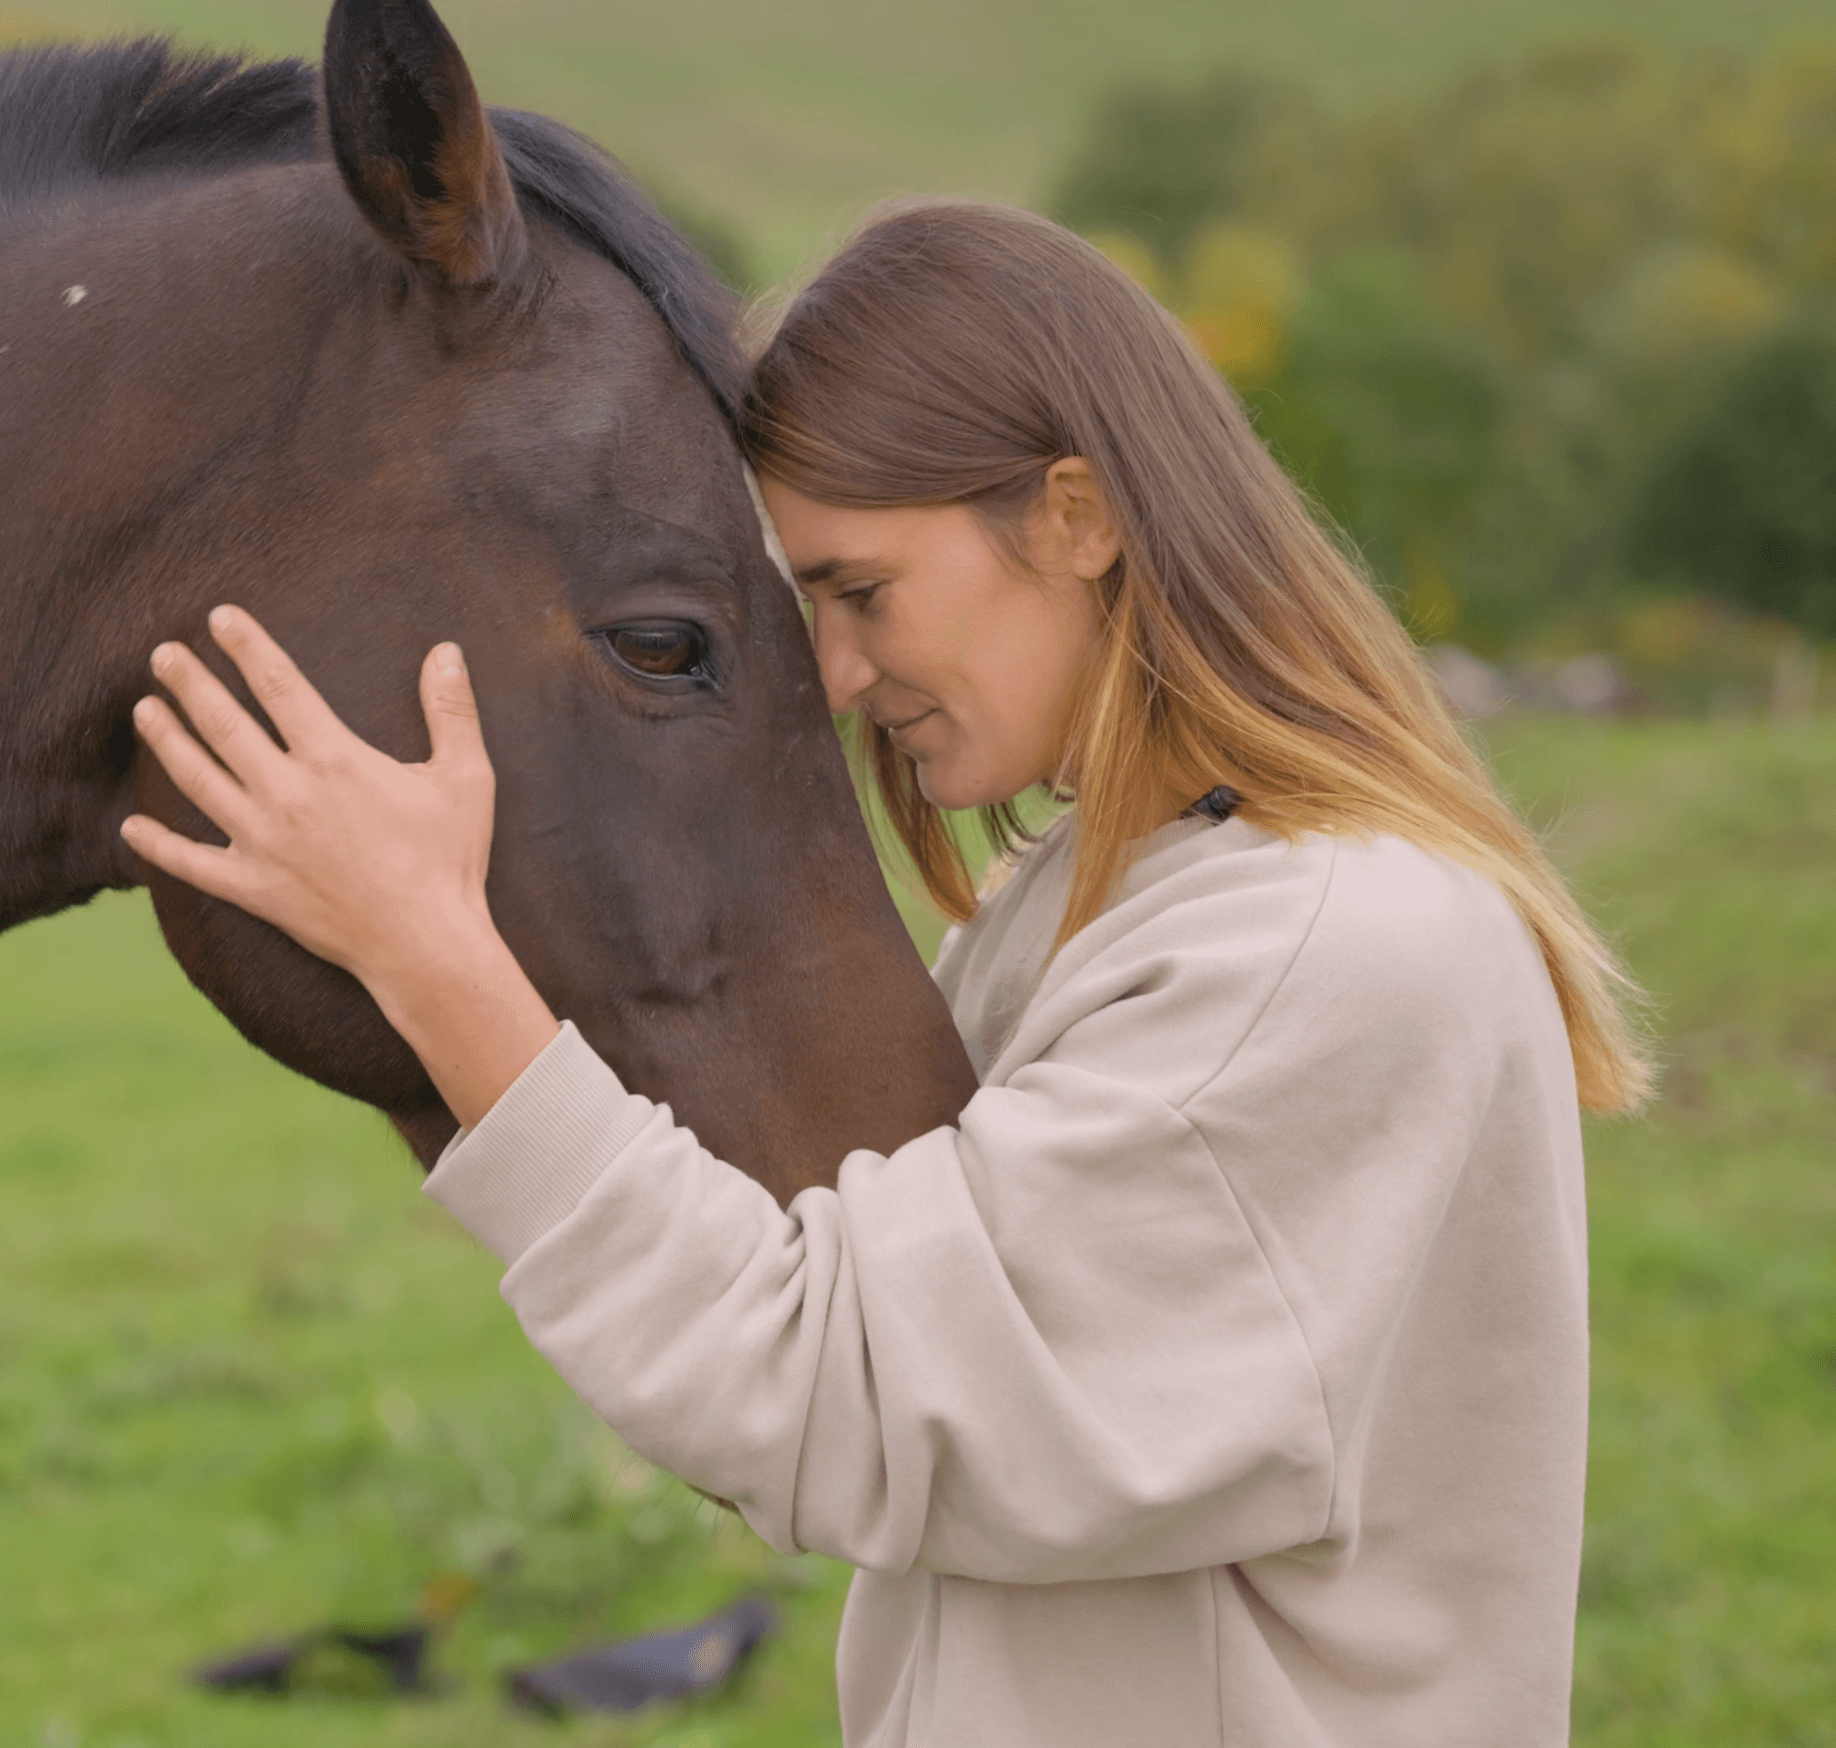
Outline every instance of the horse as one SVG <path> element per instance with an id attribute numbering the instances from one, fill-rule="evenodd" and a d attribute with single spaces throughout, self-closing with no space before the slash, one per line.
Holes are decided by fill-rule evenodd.
<path id="1" fill-rule="evenodd" d="M 21 49 L 0 58 L 0 929 L 144 883 L 171 953 L 249 1042 L 315 1081 L 381 1109 L 427 1167 L 458 1129 L 423 1070 L 356 982 L 259 922 L 138 864 L 117 834 L 133 810 L 221 843 L 137 741 L 129 719 L 156 642 L 186 640 L 242 691 L 205 634 L 210 606 L 234 599 L 266 623 L 357 733 L 404 760 L 429 753 L 413 681 L 426 648 L 449 637 L 465 647 L 500 785 L 488 898 L 503 934 L 541 992 L 620 1073 L 786 1204 L 860 1147 L 882 1152 L 955 1118 L 976 1084 L 954 1027 L 892 904 L 864 825 L 794 595 L 768 553 L 730 422 L 744 385 L 731 296 L 609 158 L 552 119 L 483 106 L 461 53 L 427 0 L 337 0 L 321 68 L 182 53 L 163 40 Z"/>

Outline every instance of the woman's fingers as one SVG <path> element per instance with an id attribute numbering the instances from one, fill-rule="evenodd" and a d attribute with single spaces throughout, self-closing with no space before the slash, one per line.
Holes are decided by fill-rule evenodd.
<path id="1" fill-rule="evenodd" d="M 423 708 L 429 732 L 433 763 L 467 765 L 478 763 L 488 766 L 476 702 L 463 657 L 457 644 L 447 643 L 435 647 L 424 661 L 420 683 Z"/>
<path id="2" fill-rule="evenodd" d="M 248 817 L 248 793 L 188 732 L 164 701 L 150 697 L 141 699 L 134 709 L 135 727 L 176 787 L 225 833 L 235 838 Z"/>
<path id="3" fill-rule="evenodd" d="M 231 851 L 196 842 L 143 815 L 130 815 L 122 824 L 121 835 L 132 851 L 154 867 L 215 897 L 253 909 L 248 873 Z"/>
<path id="4" fill-rule="evenodd" d="M 155 653 L 155 671 L 189 717 L 202 746 L 168 704 L 147 699 L 136 709 L 136 724 L 179 788 L 230 836 L 229 850 L 198 844 L 141 815 L 123 825 L 123 838 L 150 865 L 270 922 L 322 957 L 365 978 L 398 973 L 406 941 L 422 938 L 436 958 L 454 922 L 487 915 L 482 899 L 490 845 L 494 785 L 470 684 L 456 647 L 442 644 L 423 665 L 422 692 L 434 754 L 427 764 L 406 766 L 370 747 L 342 724 L 263 630 L 245 612 L 221 609 L 211 615 L 211 629 L 286 742 L 284 749 L 189 649 L 167 644 Z"/>
<path id="5" fill-rule="evenodd" d="M 239 608 L 226 605 L 214 609 L 208 619 L 213 638 L 237 667 L 253 695 L 279 731 L 290 750 L 312 760 L 332 744 L 348 740 L 350 732 L 282 648 L 249 613 Z"/>
<path id="6" fill-rule="evenodd" d="M 154 675 L 179 702 L 197 735 L 245 787 L 272 775 L 283 755 L 271 737 L 188 647 L 170 642 L 156 649 L 151 663 Z"/>

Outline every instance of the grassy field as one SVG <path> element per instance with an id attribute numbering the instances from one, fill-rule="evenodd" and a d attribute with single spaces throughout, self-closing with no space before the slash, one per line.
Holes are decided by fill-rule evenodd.
<path id="1" fill-rule="evenodd" d="M 682 1623 L 744 1591 L 767 1588 L 791 1599 L 793 1630 L 765 1656 L 727 1712 L 705 1722 L 673 1715 L 634 1732 L 578 1730 L 579 1742 L 817 1743 L 834 1740 L 829 1665 L 843 1573 L 812 1561 L 779 1561 L 731 1520 L 626 1454 L 529 1351 L 494 1290 L 496 1265 L 418 1194 L 418 1173 L 379 1118 L 294 1078 L 251 1052 L 183 983 L 136 894 L 0 939 L 0 1745 L 96 1748 L 503 1744 L 550 1739 L 552 1728 L 507 1722 L 493 1693 L 496 1670 L 607 1633 Z M 279 1710 L 187 1692 L 182 1673 L 200 1659 L 327 1621 L 383 1625 L 411 1613 L 424 1584 L 444 1574 L 474 1575 L 484 1588 L 439 1657 L 460 1688 L 452 1699 L 393 1707 L 335 1694 Z"/>
<path id="2" fill-rule="evenodd" d="M 1702 724 L 1604 728 L 1571 721 L 1510 730 L 1497 737 L 1500 770 L 1554 831 L 1558 851 L 1651 988 L 1668 1066 L 1662 1101 L 1645 1121 L 1595 1125 L 1590 1140 L 1595 1371 L 1590 1512 L 1578 1661 L 1575 1740 L 1589 1748 L 1709 1748 L 1716 1744 L 1812 1745 L 1836 1742 L 1836 1665 L 1829 1659 L 1831 1582 L 1836 1553 L 1836 724 L 1799 736 Z"/>
<path id="3" fill-rule="evenodd" d="M 620 1449 L 529 1352 L 494 1292 L 494 1265 L 417 1193 L 417 1175 L 379 1119 L 296 1080 L 244 1047 L 180 979 L 134 895 L 0 938 L 0 1743 L 6 1748 L 365 1748 L 566 1742 L 744 1748 L 836 1742 L 829 1657 L 845 1574 L 817 1560 L 786 1561 Z M 1670 1067 L 1663 1101 L 1645 1121 L 1595 1125 L 1591 1145 L 1597 1355 L 1594 1464 L 1575 1712 L 1582 1748 L 1711 1748 L 1836 1743 L 1836 1666 L 1829 1657 L 1829 1579 L 1836 1552 L 1836 722 L 1788 735 L 1757 727 L 1524 720 L 1497 731 L 1497 761 L 1653 989 Z M 623 1727 L 518 1722 L 496 1700 L 495 1671 L 600 1634 L 674 1623 L 756 1587 L 780 1596 L 790 1625 L 732 1696 Z M 483 1585 L 439 1655 L 454 1690 L 421 1703 L 330 1695 L 276 1705 L 191 1694 L 181 1677 L 196 1659 L 326 1620 L 385 1623 L 411 1610 L 424 1583 L 456 1572 Z"/>
<path id="4" fill-rule="evenodd" d="M 609 7 L 603 0 L 440 0 L 490 99 L 553 112 L 581 126 L 644 172 L 753 238 L 764 270 L 775 276 L 818 250 L 876 197 L 915 189 L 1039 199 L 1093 95 L 1129 75 L 1188 77 L 1230 62 L 1293 72 L 1348 100 L 1363 101 L 1579 32 L 1639 34 L 1668 45 L 1751 53 L 1788 34 L 1836 34 L 1833 0 L 1395 0 L 1129 0 L 930 0 L 920 8 L 895 0 L 685 0 Z M 0 40 L 45 20 L 62 30 L 158 29 L 268 53 L 316 54 L 329 0 L 0 0 Z"/>

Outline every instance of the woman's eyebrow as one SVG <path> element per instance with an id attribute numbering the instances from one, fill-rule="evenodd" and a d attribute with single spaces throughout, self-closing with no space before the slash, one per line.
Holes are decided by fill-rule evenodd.
<path id="1" fill-rule="evenodd" d="M 851 580 L 856 574 L 868 572 L 874 568 L 873 562 L 865 559 L 830 558 L 796 570 L 794 574 L 798 583 L 803 587 L 815 586 Z"/>

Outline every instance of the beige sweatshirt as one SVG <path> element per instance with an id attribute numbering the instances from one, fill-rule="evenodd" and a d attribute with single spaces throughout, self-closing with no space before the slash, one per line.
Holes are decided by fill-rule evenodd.
<path id="1" fill-rule="evenodd" d="M 535 1344 L 632 1448 L 739 1507 L 774 1547 L 819 1550 L 858 1565 L 837 1655 L 844 1733 L 852 1748 L 1542 1748 L 1565 1742 L 1585 1445 L 1586 1353 L 1582 1165 L 1571 1061 L 1554 993 L 1527 931 L 1487 881 L 1400 841 L 1311 837 L 1291 846 L 1237 820 L 1180 822 L 1153 836 L 1113 905 L 1040 972 L 1064 902 L 1072 826 L 1062 823 L 944 950 L 937 970 L 984 1083 L 956 1127 L 845 1161 L 837 1190 L 806 1191 L 788 1211 L 615 1078 L 570 1027 L 439 1166 L 427 1187 L 510 1265 L 502 1289 Z"/>

